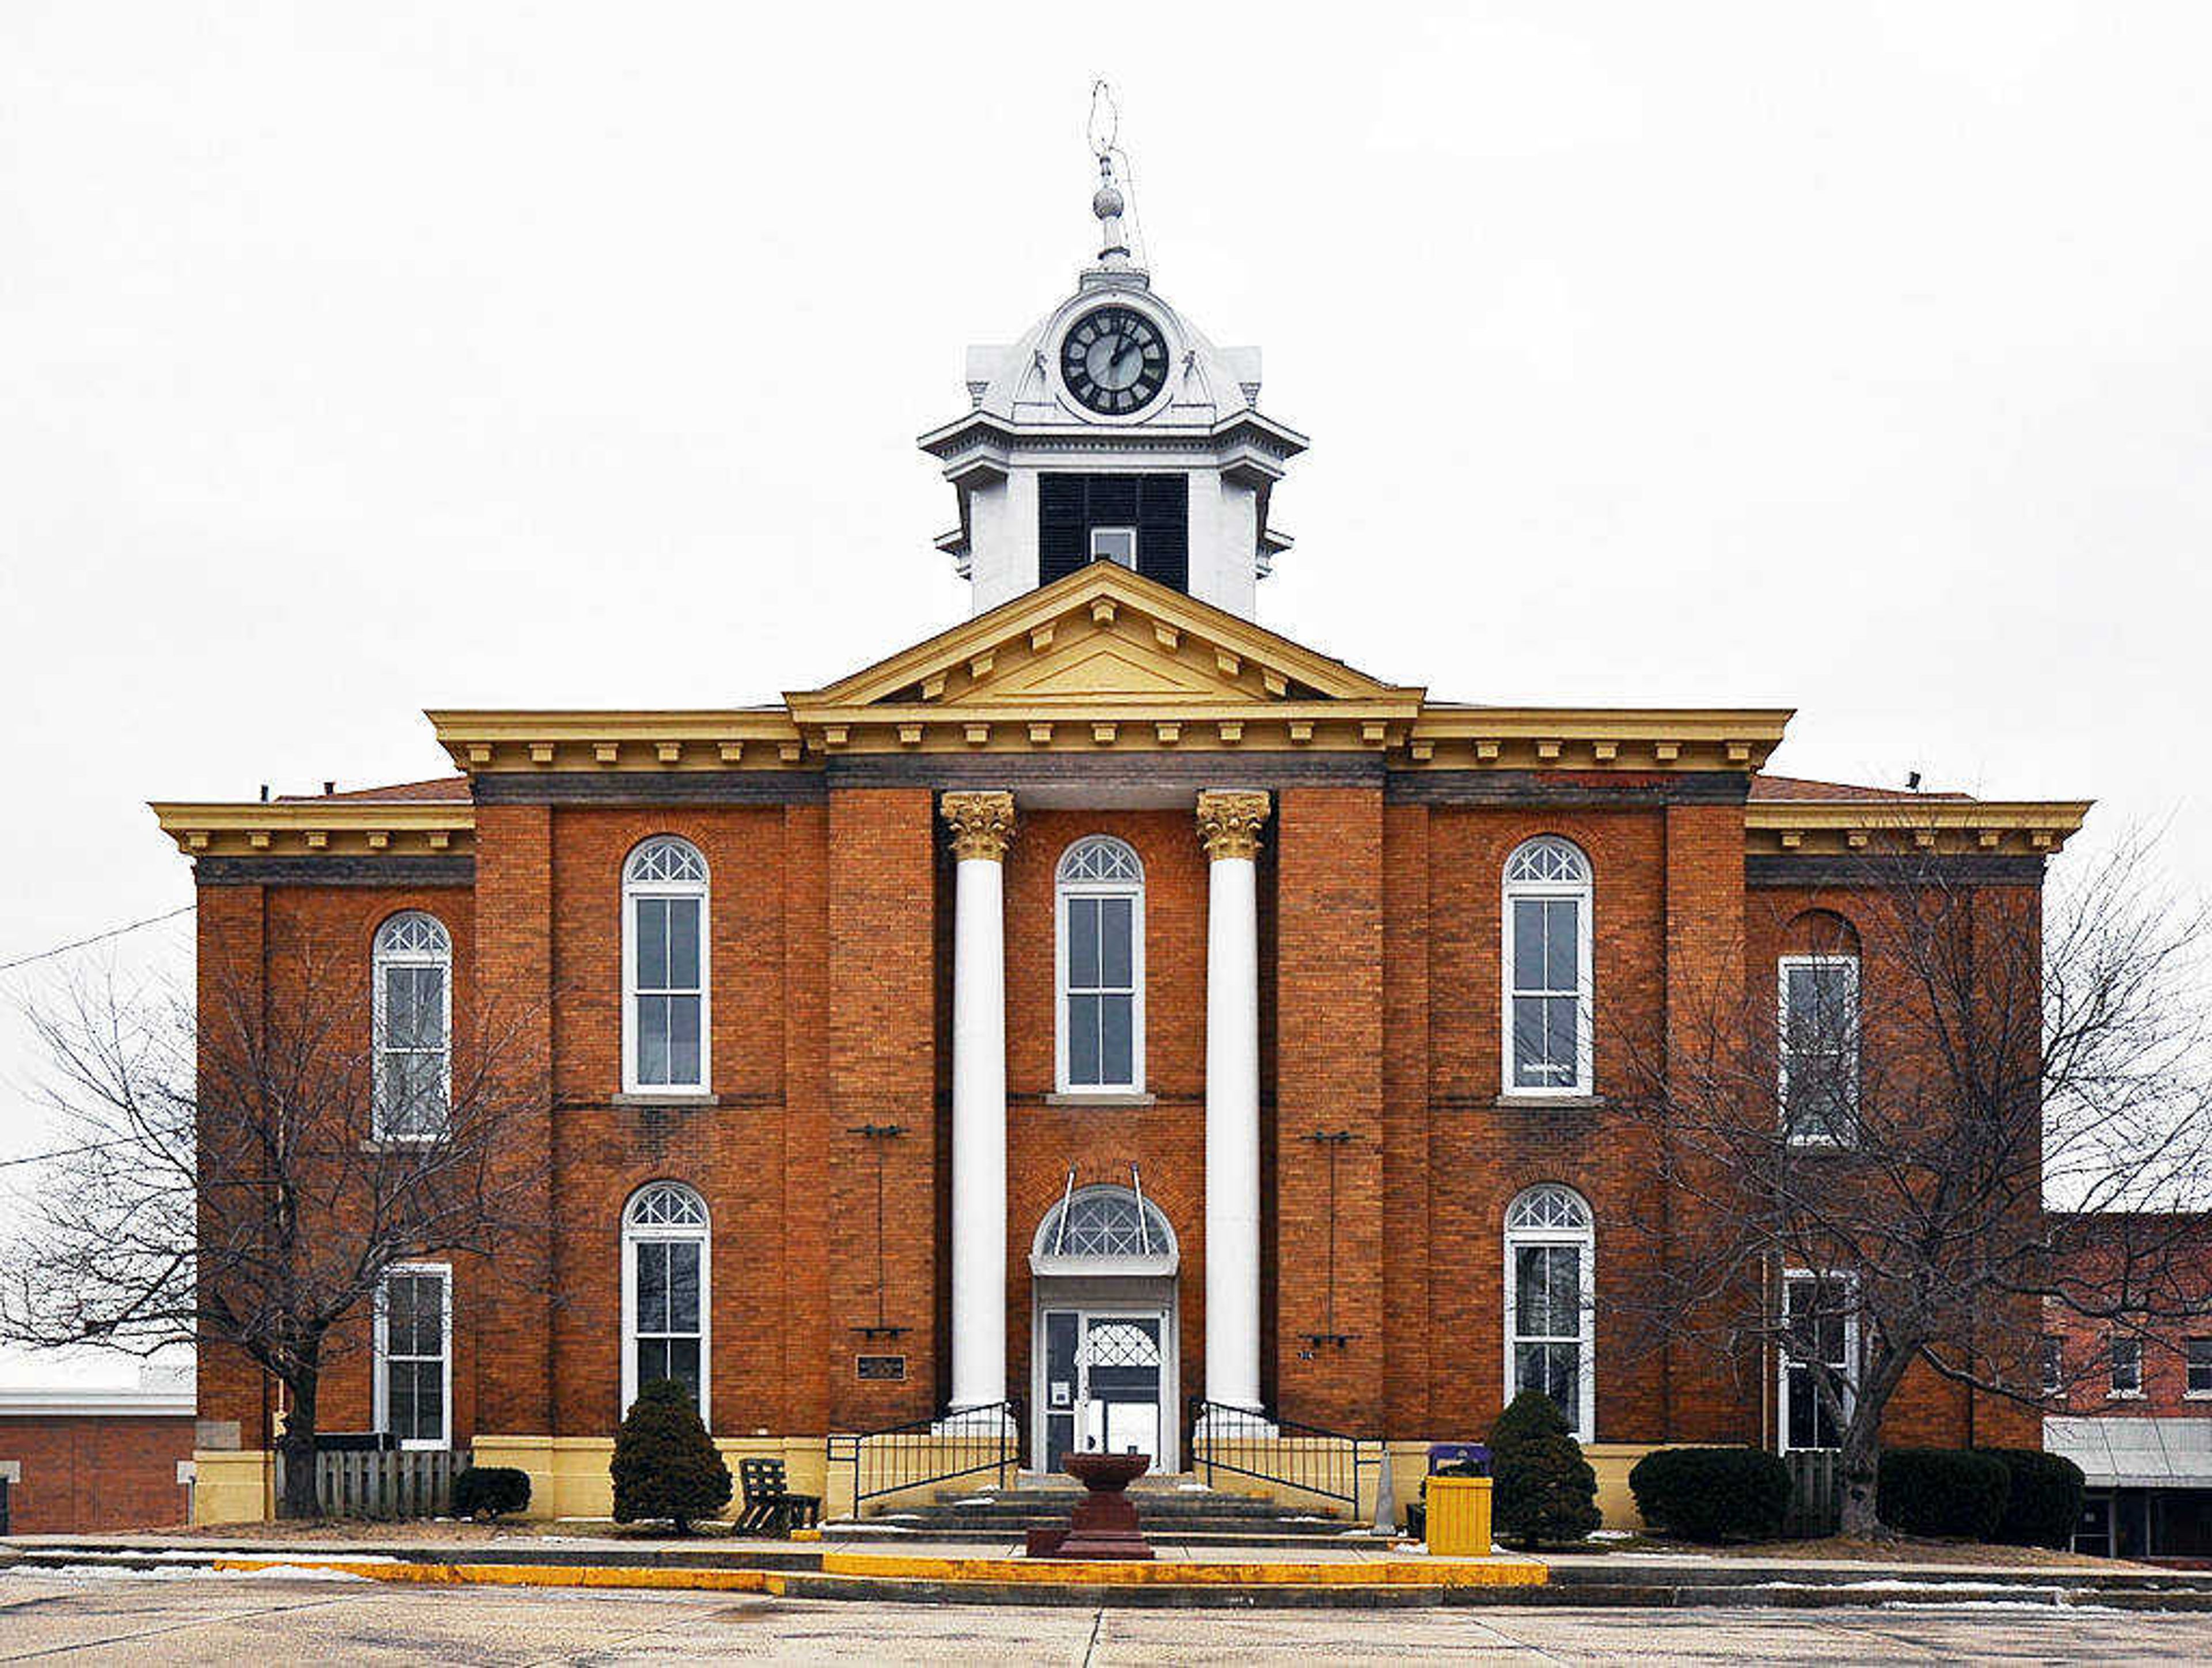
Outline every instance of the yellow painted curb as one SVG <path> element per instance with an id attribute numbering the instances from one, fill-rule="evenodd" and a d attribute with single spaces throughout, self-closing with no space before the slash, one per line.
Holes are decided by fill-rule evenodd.
<path id="1" fill-rule="evenodd" d="M 392 1584 L 677 1589 L 782 1594 L 784 1572 L 744 1569 L 352 1561 L 307 1557 L 216 1559 L 211 1566 L 219 1571 L 246 1572 L 288 1568 L 345 1574 Z"/>
<path id="2" fill-rule="evenodd" d="M 1511 1558 L 1454 1560 L 1413 1557 L 1351 1561 L 1204 1561 L 1172 1560 L 1145 1561 L 951 1557 L 830 1551 L 823 1555 L 822 1574 L 890 1579 L 1045 1585 L 1182 1586 L 1538 1586 L 1547 1581 L 1548 1568 L 1533 1561 Z"/>

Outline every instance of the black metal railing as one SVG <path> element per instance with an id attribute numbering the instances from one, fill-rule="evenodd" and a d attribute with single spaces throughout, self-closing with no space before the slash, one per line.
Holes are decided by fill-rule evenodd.
<path id="1" fill-rule="evenodd" d="M 1217 1472 L 1256 1480 L 1340 1503 L 1356 1513 L 1359 1507 L 1362 1479 L 1370 1469 L 1378 1473 L 1385 1458 L 1382 1441 L 1270 1415 L 1264 1411 L 1191 1398 L 1191 1431 L 1188 1449 L 1194 1473 L 1212 1488 Z"/>
<path id="2" fill-rule="evenodd" d="M 1018 1470 L 1021 1458 L 1022 1403 L 1010 1400 L 984 1406 L 951 1410 L 944 1415 L 859 1434 L 830 1434 L 827 1447 L 828 1465 L 851 1467 L 854 1517 L 873 1499 L 972 1478 L 977 1487 L 987 1475 L 996 1487 L 1006 1488 Z"/>

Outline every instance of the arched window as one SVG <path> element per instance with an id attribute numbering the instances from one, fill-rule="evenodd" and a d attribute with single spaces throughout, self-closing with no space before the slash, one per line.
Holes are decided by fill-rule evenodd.
<path id="1" fill-rule="evenodd" d="M 1581 1195 L 1565 1186 L 1547 1184 L 1528 1188 L 1512 1201 L 1505 1216 L 1505 1399 L 1533 1388 L 1554 1399 L 1581 1442 L 1594 1440 L 1594 1225 L 1589 1208 Z"/>
<path id="2" fill-rule="evenodd" d="M 690 1389 L 703 1421 L 708 1415 L 710 1221 L 705 1202 L 694 1189 L 665 1180 L 648 1184 L 631 1197 L 623 1221 L 623 1407 L 626 1413 L 642 1385 L 659 1379 L 672 1379 Z"/>
<path id="3" fill-rule="evenodd" d="M 624 1090 L 635 1093 L 705 1093 L 709 1082 L 708 903 L 708 877 L 705 859 L 695 846 L 678 837 L 662 836 L 647 840 L 632 851 L 623 871 Z"/>
<path id="4" fill-rule="evenodd" d="M 450 1099 L 451 939 L 442 923 L 425 912 L 410 910 L 392 916 L 379 928 L 373 947 L 374 1132 L 380 1140 L 434 1140 L 446 1129 Z"/>
<path id="5" fill-rule="evenodd" d="M 1074 1190 L 1044 1216 L 1032 1241 L 1032 1271 L 1042 1274 L 1128 1275 L 1173 1273 L 1179 1261 L 1179 1248 L 1171 1227 L 1158 1207 L 1131 1189 L 1106 1184 Z"/>
<path id="6" fill-rule="evenodd" d="M 1592 878 L 1588 859 L 1576 845 L 1559 837 L 1544 836 L 1527 841 L 1510 855 L 1504 874 L 1503 927 L 1504 1082 L 1508 1094 L 1587 1095 L 1592 1093 Z"/>
<path id="7" fill-rule="evenodd" d="M 1098 834 L 1079 840 L 1064 853 L 1057 874 L 1057 1086 L 1060 1092 L 1142 1093 L 1145 1076 L 1144 874 L 1140 861 L 1127 843 Z"/>
<path id="8" fill-rule="evenodd" d="M 1847 1145 L 1856 1137 L 1861 1062 L 1860 965 L 1857 935 L 1847 920 L 1826 910 L 1802 913 L 1790 923 L 1784 939 L 1790 952 L 1778 958 L 1778 1087 L 1784 1127 L 1791 1141 L 1816 1146 Z"/>

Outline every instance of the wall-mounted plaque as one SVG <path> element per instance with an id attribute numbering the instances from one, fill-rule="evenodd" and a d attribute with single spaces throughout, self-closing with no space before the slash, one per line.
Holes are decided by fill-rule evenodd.
<path id="1" fill-rule="evenodd" d="M 856 1378 L 862 1381 L 903 1381 L 906 1378 L 906 1357 L 902 1354 L 862 1354 L 856 1357 Z"/>

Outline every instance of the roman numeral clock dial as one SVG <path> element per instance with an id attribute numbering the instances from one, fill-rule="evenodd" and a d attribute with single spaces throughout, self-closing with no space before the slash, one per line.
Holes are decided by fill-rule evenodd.
<path id="1" fill-rule="evenodd" d="M 1149 317 L 1127 307 L 1109 306 L 1092 310 L 1067 330 L 1061 348 L 1061 375 L 1070 393 L 1088 409 L 1104 415 L 1125 415 L 1142 409 L 1156 399 L 1164 387 L 1168 368 L 1168 349 L 1160 331 Z"/>

